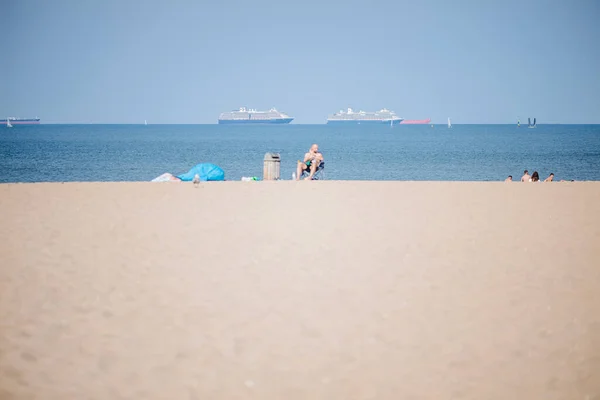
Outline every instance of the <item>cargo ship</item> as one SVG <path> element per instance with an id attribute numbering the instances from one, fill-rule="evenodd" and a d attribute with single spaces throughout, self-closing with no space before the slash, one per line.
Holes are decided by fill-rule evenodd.
<path id="1" fill-rule="evenodd" d="M 403 124 L 429 124 L 431 120 L 432 119 L 423 119 L 421 120 L 404 120 L 400 123 Z"/>
<path id="2" fill-rule="evenodd" d="M 327 124 L 382 124 L 395 125 L 402 122 L 403 118 L 399 117 L 392 111 L 385 109 L 385 108 L 375 112 L 370 112 L 360 111 L 356 112 L 351 109 L 353 108 L 348 108 L 346 112 L 342 110 L 328 117 Z"/>
<path id="3" fill-rule="evenodd" d="M 40 122 L 40 118 L 23 118 L 7 117 L 9 118 L 0 119 L 0 125 L 15 125 L 34 124 L 39 124 Z"/>
<path id="4" fill-rule="evenodd" d="M 228 112 L 221 113 L 218 119 L 218 124 L 289 124 L 294 118 L 289 116 L 284 113 L 280 112 L 273 108 L 268 111 L 258 111 L 254 109 L 249 109 L 242 107 L 241 109 Z"/>

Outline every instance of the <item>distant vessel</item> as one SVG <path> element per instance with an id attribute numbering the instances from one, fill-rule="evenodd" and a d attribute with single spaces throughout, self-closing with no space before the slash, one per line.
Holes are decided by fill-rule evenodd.
<path id="1" fill-rule="evenodd" d="M 452 128 L 452 126 L 450 118 L 448 118 L 448 128 Z"/>
<path id="2" fill-rule="evenodd" d="M 403 124 L 429 124 L 431 120 L 432 119 L 424 119 L 422 120 L 404 120 L 400 123 Z"/>
<path id="3" fill-rule="evenodd" d="M 9 117 L 5 119 L 0 119 L 0 124 L 6 124 L 7 126 L 11 125 L 20 124 L 38 124 L 40 123 L 40 119 L 36 117 L 37 118 L 21 118 Z"/>
<path id="4" fill-rule="evenodd" d="M 147 125 L 147 120 L 145 120 L 144 123 L 144 125 Z"/>
<path id="5" fill-rule="evenodd" d="M 238 110 L 234 110 L 230 112 L 225 112 L 219 115 L 218 124 L 289 124 L 294 118 L 289 116 L 284 113 L 278 111 L 274 108 L 268 111 L 258 111 L 254 109 L 248 109 L 243 107 Z"/>
<path id="6" fill-rule="evenodd" d="M 534 118 L 533 124 L 531 124 L 531 120 L 532 119 L 528 118 L 528 128 L 536 128 L 536 118 Z"/>
<path id="7" fill-rule="evenodd" d="M 12 126 L 12 125 L 9 120 L 8 118 L 6 121 L 6 124 L 7 128 L 11 128 Z"/>
<path id="8" fill-rule="evenodd" d="M 346 112 L 342 110 L 339 112 L 329 116 L 327 120 L 327 124 L 381 124 L 381 123 L 393 125 L 401 123 L 404 119 L 397 116 L 395 113 L 384 108 L 376 112 L 367 112 L 363 111 L 355 112 L 349 107 Z"/>

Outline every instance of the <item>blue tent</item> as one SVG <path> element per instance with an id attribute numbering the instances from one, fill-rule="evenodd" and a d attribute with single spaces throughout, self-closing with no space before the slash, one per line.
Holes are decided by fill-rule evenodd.
<path id="1" fill-rule="evenodd" d="M 176 176 L 182 181 L 192 181 L 195 175 L 198 174 L 201 181 L 224 181 L 224 171 L 219 167 L 213 164 L 207 163 L 202 163 L 195 166 L 186 173 Z"/>

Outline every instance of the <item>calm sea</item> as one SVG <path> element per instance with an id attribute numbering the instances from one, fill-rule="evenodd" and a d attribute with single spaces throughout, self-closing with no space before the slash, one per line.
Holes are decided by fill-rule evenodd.
<path id="1" fill-rule="evenodd" d="M 511 125 L 455 125 L 450 129 L 444 125 L 382 126 L 356 126 L 346 127 L 318 125 L 255 126 L 193 125 L 43 125 L 0 127 L 0 182 L 75 181 L 148 181 L 165 172 L 184 173 L 197 163 L 210 162 L 221 166 L 225 171 L 227 180 L 238 180 L 243 176 L 262 176 L 262 160 L 266 152 L 281 153 L 281 174 L 283 179 L 290 179 L 297 159 L 301 158 L 312 143 L 318 143 L 326 161 L 326 179 L 343 180 L 450 180 L 473 181 L 503 180 L 509 173 L 517 180 L 524 170 L 539 171 L 542 180 L 552 171 L 557 179 L 600 180 L 600 125 L 538 125 L 536 129 Z"/>

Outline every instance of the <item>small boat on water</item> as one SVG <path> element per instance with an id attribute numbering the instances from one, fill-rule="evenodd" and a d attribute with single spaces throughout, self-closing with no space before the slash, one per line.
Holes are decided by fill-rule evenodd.
<path id="1" fill-rule="evenodd" d="M 8 117 L 6 120 L 6 124 L 7 128 L 11 128 L 12 126 L 11 122 L 10 124 L 10 120 Z"/>
<path id="2" fill-rule="evenodd" d="M 448 128 L 452 128 L 452 126 L 450 118 L 448 118 L 448 122 L 447 125 L 448 123 Z"/>
<path id="3" fill-rule="evenodd" d="M 533 123 L 534 124 L 531 124 L 531 120 L 532 119 L 528 118 L 528 128 L 536 128 L 536 118 L 534 118 Z"/>

